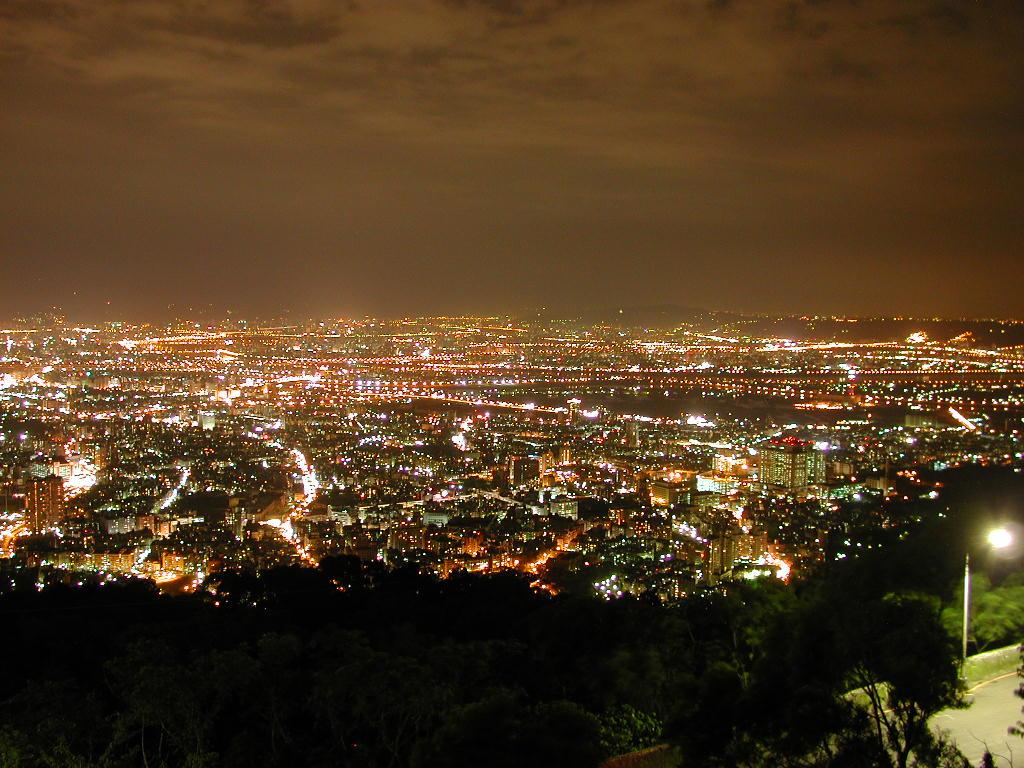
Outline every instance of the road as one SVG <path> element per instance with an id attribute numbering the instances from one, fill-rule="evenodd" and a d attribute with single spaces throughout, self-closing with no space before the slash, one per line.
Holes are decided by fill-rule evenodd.
<path id="1" fill-rule="evenodd" d="M 1016 673 L 1009 673 L 990 682 L 981 684 L 972 689 L 967 696 L 972 705 L 965 709 L 944 711 L 933 719 L 933 726 L 948 733 L 973 766 L 979 766 L 986 747 L 994 756 L 996 766 L 1004 767 L 1013 765 L 1013 756 L 1017 756 L 1018 766 L 1024 758 L 1024 739 L 1007 734 L 1007 729 L 1022 718 L 1021 708 L 1024 702 L 1013 694 L 1020 682 Z"/>
<path id="2" fill-rule="evenodd" d="M 297 509 L 301 513 L 308 509 L 315 500 L 320 487 L 320 483 L 313 467 L 308 461 L 304 453 L 297 448 L 292 448 L 292 454 L 298 469 L 303 488 L 303 500 Z M 317 566 L 318 562 L 302 544 L 300 537 L 295 532 L 291 522 L 293 512 L 289 514 L 280 529 L 285 538 L 293 544 L 299 557 L 309 565 Z"/>

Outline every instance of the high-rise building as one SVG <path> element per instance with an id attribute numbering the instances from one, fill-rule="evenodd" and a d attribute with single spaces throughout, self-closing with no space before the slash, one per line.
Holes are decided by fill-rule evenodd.
<path id="1" fill-rule="evenodd" d="M 577 398 L 567 400 L 569 421 L 572 423 L 577 423 L 581 421 L 581 400 Z"/>
<path id="2" fill-rule="evenodd" d="M 748 461 L 749 457 L 746 451 L 726 448 L 719 448 L 713 458 L 713 471 L 715 475 L 730 477 L 740 477 L 748 474 L 749 466 Z"/>
<path id="3" fill-rule="evenodd" d="M 695 487 L 696 479 L 694 473 L 680 479 L 660 479 L 652 481 L 649 487 L 651 502 L 654 506 L 663 507 L 669 507 L 681 504 L 689 504 Z"/>
<path id="4" fill-rule="evenodd" d="M 741 530 L 732 530 L 712 539 L 709 554 L 709 569 L 712 574 L 720 574 L 731 569 L 739 561 L 755 561 L 765 556 L 768 551 L 766 532 L 749 532 Z"/>
<path id="5" fill-rule="evenodd" d="M 56 475 L 67 481 L 71 479 L 74 473 L 74 464 L 70 461 L 58 459 L 52 462 L 51 467 L 52 474 Z"/>
<path id="6" fill-rule="evenodd" d="M 549 503 L 548 510 L 551 515 L 569 518 L 575 520 L 579 518 L 579 499 L 570 497 L 563 497 L 556 499 L 552 499 Z"/>
<path id="7" fill-rule="evenodd" d="M 635 421 L 630 421 L 625 423 L 625 439 L 627 447 L 631 449 L 638 449 L 641 443 L 640 436 L 639 423 Z"/>
<path id="8" fill-rule="evenodd" d="M 825 482 L 826 474 L 824 454 L 811 443 L 794 437 L 776 438 L 761 446 L 759 479 L 765 486 L 790 490 L 798 490 L 808 486 Z"/>
<path id="9" fill-rule="evenodd" d="M 538 459 L 533 457 L 518 455 L 509 456 L 508 463 L 508 469 L 509 487 L 516 488 L 528 485 L 539 477 L 540 471 L 540 463 Z"/>
<path id="10" fill-rule="evenodd" d="M 32 477 L 37 478 L 42 478 L 51 475 L 56 475 L 65 480 L 69 480 L 73 474 L 74 464 L 62 458 L 40 457 L 30 463 L 27 468 L 27 474 Z"/>
<path id="11" fill-rule="evenodd" d="M 56 524 L 64 516 L 64 480 L 54 474 L 46 477 L 30 479 L 27 486 L 26 500 L 27 504 L 27 517 L 32 533 L 39 533 Z"/>
<path id="12" fill-rule="evenodd" d="M 402 552 L 418 549 L 423 549 L 425 545 L 423 526 L 415 522 L 404 521 L 390 527 L 388 538 L 388 548 Z"/>

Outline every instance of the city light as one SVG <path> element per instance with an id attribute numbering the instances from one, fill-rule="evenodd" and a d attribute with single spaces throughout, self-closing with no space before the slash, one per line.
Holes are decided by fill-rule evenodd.
<path id="1" fill-rule="evenodd" d="M 686 329 L 632 331 L 528 322 L 505 323 L 479 318 L 421 318 L 386 321 L 367 318 L 282 327 L 246 325 L 95 328 L 87 334 L 37 325 L 33 333 L 75 340 L 54 354 L 42 345 L 10 348 L 21 357 L 6 370 L 0 406 L 38 420 L 29 430 L 19 421 L 0 433 L 0 445 L 33 481 L 31 500 L 24 482 L 13 487 L 21 508 L 3 527 L 3 551 L 19 557 L 33 532 L 59 533 L 61 545 L 44 560 L 65 569 L 94 566 L 156 579 L 168 590 L 223 569 L 286 562 L 313 566 L 332 554 L 347 553 L 391 566 L 409 562 L 442 578 L 458 571 L 522 570 L 545 594 L 564 591 L 556 576 L 565 556 L 582 556 L 581 575 L 597 569 L 595 589 L 605 598 L 654 593 L 664 600 L 678 600 L 697 584 L 713 586 L 766 575 L 785 581 L 814 571 L 827 554 L 840 561 L 872 548 L 870 527 L 835 540 L 823 534 L 824 522 L 850 506 L 866 512 L 896 497 L 940 504 L 942 483 L 929 474 L 968 464 L 1012 463 L 1024 454 L 1019 435 L 990 428 L 992 409 L 1024 406 L 1024 360 L 975 346 L 945 347 L 928 329 L 928 341 L 807 339 L 773 333 L 759 336 Z M 886 516 L 883 505 L 871 524 L 881 529 L 904 524 Z"/>
<path id="2" fill-rule="evenodd" d="M 1016 675 L 1024 629 L 1024 173 L 1024 2 L 736 2 L 732 0 L 417 0 L 410 2 L 295 0 L 0 0 L 0 251 L 5 279 L 0 327 L 0 631 L 4 650 L 0 766 L 364 766 L 868 766 L 1001 766 L 1024 731 Z"/>

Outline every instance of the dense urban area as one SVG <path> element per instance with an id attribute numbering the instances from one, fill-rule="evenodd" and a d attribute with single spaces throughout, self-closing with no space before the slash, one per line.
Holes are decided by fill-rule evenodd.
<path id="1" fill-rule="evenodd" d="M 703 313 L 675 323 L 487 317 L 82 325 L 54 315 L 12 321 L 0 333 L 0 602 L 28 635 L 39 604 L 71 611 L 101 603 L 124 628 L 199 623 L 194 646 L 166 626 L 157 634 L 169 651 L 127 644 L 105 680 L 168 658 L 158 677 L 127 684 L 134 721 L 113 726 L 108 746 L 0 730 L 0 765 L 120 765 L 253 764 L 255 751 L 272 764 L 433 765 L 507 764 L 594 765 L 610 756 L 667 744 L 686 765 L 768 765 L 780 752 L 831 765 L 845 737 L 801 741 L 790 732 L 808 705 L 824 718 L 840 717 L 801 687 L 755 674 L 758 657 L 779 668 L 825 624 L 814 605 L 877 606 L 841 621 L 870 624 L 879 637 L 917 613 L 940 629 L 927 648 L 917 632 L 885 643 L 948 672 L 919 713 L 897 710 L 907 737 L 881 731 L 891 702 L 880 692 L 876 708 L 852 706 L 878 728 L 878 750 L 923 765 L 959 765 L 944 741 L 921 737 L 918 720 L 956 702 L 959 649 L 962 595 L 955 586 L 970 537 L 951 547 L 935 544 L 952 526 L 1016 525 L 1022 510 L 980 501 L 998 487 L 1017 500 L 1024 461 L 1024 322 L 900 318 L 764 317 Z M 394 712 L 375 698 L 336 722 L 331 713 L 284 712 L 260 698 L 260 738 L 231 739 L 202 725 L 222 708 L 251 724 L 229 700 L 241 678 L 285 676 L 293 663 L 297 678 L 334 674 L 403 700 Z M 1024 627 L 1024 578 L 980 559 L 970 653 L 1018 642 Z M 740 705 L 771 709 L 766 685 L 791 702 L 788 742 L 767 746 Z M 345 639 L 284 630 L 299 607 L 346 616 Z M 186 678 L 211 686 L 201 714 L 155 703 Z M 832 671 L 831 686 L 891 692 L 892 679 L 866 666 Z M 210 658 L 202 639 L 218 635 L 258 644 L 244 658 Z M 472 692 L 437 694 L 437 669 L 455 666 Z M 301 744 L 312 723 L 330 733 L 337 751 Z M 488 756 L 484 731 L 494 728 L 519 741 Z M 92 626 L 64 643 L 114 647 Z M 784 611 L 791 641 L 765 616 Z M 342 692 L 318 686 L 313 709 Z M 463 719 L 425 725 L 449 707 Z M 14 674 L 5 691 L 25 712 Z M 396 635 L 429 648 L 429 664 Z"/>

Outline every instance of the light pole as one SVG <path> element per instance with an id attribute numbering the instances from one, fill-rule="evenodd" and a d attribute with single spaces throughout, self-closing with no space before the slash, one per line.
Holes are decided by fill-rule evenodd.
<path id="1" fill-rule="evenodd" d="M 970 620 L 970 587 L 971 577 L 969 553 L 965 554 L 963 614 L 961 666 L 966 662 L 967 656 L 968 639 Z M 990 531 L 987 537 L 987 543 L 993 549 L 1003 549 L 1011 545 L 1013 541 L 1012 534 L 1005 528 L 998 528 Z"/>

